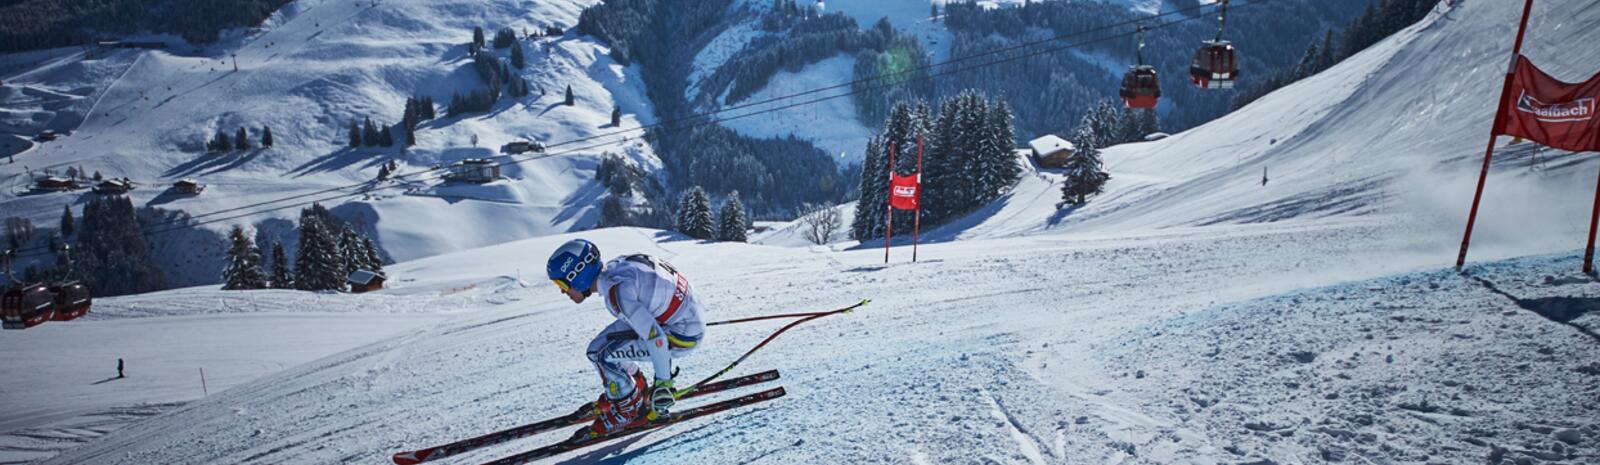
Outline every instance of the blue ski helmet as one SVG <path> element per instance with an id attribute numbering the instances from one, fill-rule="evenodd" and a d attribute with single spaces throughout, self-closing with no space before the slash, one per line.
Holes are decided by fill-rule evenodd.
<path id="1" fill-rule="evenodd" d="M 548 277 L 564 290 L 577 289 L 587 295 L 602 269 L 601 255 L 596 245 L 584 239 L 574 239 L 560 246 L 551 256 L 547 264 Z"/>

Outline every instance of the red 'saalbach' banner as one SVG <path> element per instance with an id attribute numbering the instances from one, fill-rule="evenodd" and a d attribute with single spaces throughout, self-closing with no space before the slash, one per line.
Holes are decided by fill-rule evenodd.
<path id="1" fill-rule="evenodd" d="M 1524 56 L 1518 56 L 1516 62 L 1511 87 L 1504 92 L 1501 113 L 1497 118 L 1498 124 L 1494 129 L 1495 135 L 1509 135 L 1537 142 L 1544 145 L 1570 151 L 1600 151 L 1600 118 L 1597 114 L 1597 104 L 1600 100 L 1600 73 L 1581 83 L 1568 83 L 1560 81 L 1543 72 Z"/>
<path id="2" fill-rule="evenodd" d="M 892 208 L 902 210 L 918 210 L 920 173 L 909 176 L 902 176 L 891 174 L 891 190 L 890 201 Z"/>
<path id="3" fill-rule="evenodd" d="M 918 146 L 918 164 L 916 173 L 908 176 L 901 176 L 895 173 L 894 162 L 895 145 L 891 142 L 890 149 L 889 178 L 889 203 L 886 210 L 885 263 L 889 262 L 889 250 L 892 234 L 892 211 L 896 209 L 915 211 L 913 248 L 913 262 L 916 262 L 918 237 L 920 232 L 920 175 L 922 168 L 922 137 L 919 133 L 917 142 Z"/>
<path id="4" fill-rule="evenodd" d="M 1600 73 L 1581 83 L 1565 83 L 1543 72 L 1521 53 L 1533 0 L 1526 0 L 1512 51 L 1514 60 L 1505 77 L 1501 95 L 1455 268 L 1462 271 L 1493 154 L 1496 136 L 1505 135 L 1523 138 L 1551 147 L 1575 152 L 1600 151 L 1600 117 L 1597 113 L 1597 104 L 1600 100 Z M 1596 231 L 1600 226 L 1600 186 L 1597 186 L 1588 240 L 1582 269 L 1584 273 L 1592 273 Z"/>

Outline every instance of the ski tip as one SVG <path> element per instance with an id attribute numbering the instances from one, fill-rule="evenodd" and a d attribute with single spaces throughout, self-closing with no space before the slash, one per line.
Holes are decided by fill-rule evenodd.
<path id="1" fill-rule="evenodd" d="M 398 465 L 414 465 L 423 462 L 426 458 L 426 453 L 423 451 L 410 451 L 393 454 L 392 461 Z"/>

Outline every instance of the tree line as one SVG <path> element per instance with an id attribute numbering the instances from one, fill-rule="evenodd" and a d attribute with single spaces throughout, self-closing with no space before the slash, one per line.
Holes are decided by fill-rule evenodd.
<path id="1" fill-rule="evenodd" d="M 219 37 L 220 31 L 232 28 L 257 26 L 289 0 L 12 0 L 0 2 L 0 52 L 9 52 L 88 44 L 107 35 L 142 33 L 168 33 L 178 35 L 190 43 L 201 44 L 215 42 Z"/>
<path id="2" fill-rule="evenodd" d="M 697 186 L 686 190 L 680 197 L 674 223 L 674 229 L 694 239 L 733 242 L 746 242 L 750 221 L 746 214 L 738 192 L 734 191 L 726 197 L 719 212 L 713 216 L 710 196 L 702 189 Z"/>
<path id="3" fill-rule="evenodd" d="M 531 84 L 520 73 L 512 71 L 523 69 L 527 63 L 521 42 L 515 39 L 515 34 L 508 29 L 503 29 L 495 37 L 494 44 L 496 48 L 510 48 L 510 59 L 504 62 L 493 52 L 486 48 L 487 44 L 482 27 L 476 27 L 474 31 L 473 41 L 469 45 L 469 52 L 473 59 L 473 68 L 484 81 L 485 87 L 470 91 L 464 95 L 457 92 L 453 96 L 446 112 L 452 116 L 469 113 L 488 112 L 502 96 L 525 97 L 532 94 Z"/>
<path id="4" fill-rule="evenodd" d="M 890 111 L 878 134 L 867 141 L 855 218 L 851 226 L 851 237 L 860 240 L 883 236 L 885 229 L 884 217 L 878 215 L 889 203 L 889 172 L 904 176 L 916 173 L 918 164 L 919 137 L 921 142 L 922 160 L 920 209 L 923 223 L 931 226 L 947 222 L 999 198 L 1015 184 L 1022 172 L 1015 150 L 1013 118 L 1006 100 L 990 98 L 973 89 L 938 102 L 937 109 L 920 100 L 898 102 Z M 910 230 L 916 212 L 896 210 L 890 214 L 895 227 Z"/>
<path id="5" fill-rule="evenodd" d="M 240 226 L 234 226 L 228 235 L 230 244 L 222 274 L 224 290 L 264 289 L 268 288 L 319 291 L 329 290 L 342 291 L 347 289 L 346 282 L 348 276 L 358 270 L 381 272 L 384 262 L 379 248 L 371 239 L 357 232 L 347 223 L 335 217 L 322 205 L 315 203 L 301 211 L 298 226 L 298 248 L 292 263 L 288 260 L 282 243 L 272 243 L 270 256 L 264 259 L 262 251 Z"/>
<path id="6" fill-rule="evenodd" d="M 78 280 L 91 290 L 92 295 L 103 296 L 142 293 L 166 289 L 165 274 L 151 262 L 138 210 L 127 196 L 94 196 L 84 206 L 80 217 L 73 217 L 70 206 L 65 206 L 58 234 L 51 237 L 52 247 L 56 260 L 54 264 L 28 266 L 23 275 L 30 282 Z"/>
<path id="7" fill-rule="evenodd" d="M 243 151 L 253 148 L 248 132 L 244 127 L 239 127 L 231 136 L 226 130 L 219 128 L 218 131 L 206 145 L 207 150 L 213 152 L 225 152 L 237 150 Z M 274 144 L 274 139 L 270 127 L 264 125 L 259 134 L 259 143 L 262 148 L 271 148 Z"/>

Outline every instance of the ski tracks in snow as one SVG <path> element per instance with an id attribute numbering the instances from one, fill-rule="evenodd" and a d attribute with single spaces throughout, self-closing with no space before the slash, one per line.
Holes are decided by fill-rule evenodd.
<path id="1" fill-rule="evenodd" d="M 1028 431 L 1026 427 L 1007 409 L 1001 399 L 985 391 L 985 395 L 994 409 L 990 412 L 996 419 L 1004 421 L 1010 432 L 1013 440 L 1017 443 L 1019 451 L 1032 463 L 1036 465 L 1044 465 L 1048 463 L 1041 452 L 1041 448 L 1037 437 Z"/>

